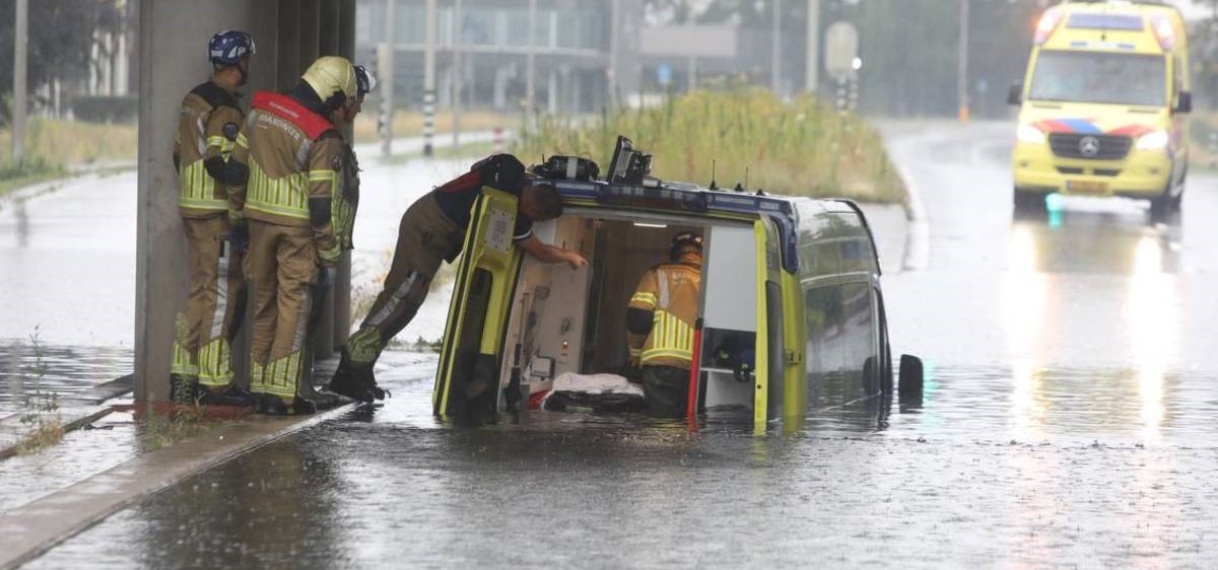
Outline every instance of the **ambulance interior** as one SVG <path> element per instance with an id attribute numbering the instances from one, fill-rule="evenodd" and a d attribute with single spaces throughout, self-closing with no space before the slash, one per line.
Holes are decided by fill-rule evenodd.
<path id="1" fill-rule="evenodd" d="M 645 270 L 668 260 L 672 236 L 686 230 L 703 234 L 703 261 L 700 312 L 705 324 L 701 367 L 707 388 L 701 399 L 705 408 L 752 406 L 752 382 L 738 379 L 714 357 L 713 348 L 724 345 L 752 348 L 755 341 L 757 296 L 755 235 L 752 224 L 713 221 L 691 217 L 683 218 L 570 207 L 558 220 L 537 224 L 535 231 L 541 241 L 580 252 L 590 263 L 577 271 L 565 264 L 546 264 L 526 255 L 521 265 L 505 338 L 500 378 L 499 409 L 512 409 L 518 404 L 507 400 L 518 384 L 522 396 L 518 407 L 529 407 L 531 393 L 539 396 L 551 389 L 556 378 L 567 372 L 585 375 L 606 373 L 624 375 L 629 359 L 626 326 L 626 308 Z"/>

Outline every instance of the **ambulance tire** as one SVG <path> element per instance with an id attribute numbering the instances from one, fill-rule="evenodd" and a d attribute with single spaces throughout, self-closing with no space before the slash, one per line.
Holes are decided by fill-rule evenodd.
<path id="1" fill-rule="evenodd" d="M 1168 217 L 1177 208 L 1177 201 L 1171 194 L 1171 189 L 1170 184 L 1162 194 L 1151 199 L 1150 202 L 1150 214 L 1153 219 L 1157 220 L 1161 220 Z"/>
<path id="2" fill-rule="evenodd" d="M 1021 214 L 1042 213 L 1046 211 L 1045 202 L 1045 194 L 1039 192 L 1029 191 L 1021 191 L 1017 188 L 1013 188 L 1013 203 L 1014 209 L 1017 214 Z"/>

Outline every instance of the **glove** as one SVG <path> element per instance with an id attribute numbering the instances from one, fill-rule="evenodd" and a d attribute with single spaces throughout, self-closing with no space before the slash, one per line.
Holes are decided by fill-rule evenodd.
<path id="1" fill-rule="evenodd" d="M 248 250 L 249 244 L 249 229 L 247 223 L 237 223 L 232 225 L 229 231 L 228 240 L 232 251 L 238 253 L 244 253 Z"/>

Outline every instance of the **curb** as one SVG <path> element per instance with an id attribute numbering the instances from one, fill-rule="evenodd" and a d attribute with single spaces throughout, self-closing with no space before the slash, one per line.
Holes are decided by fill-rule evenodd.
<path id="1" fill-rule="evenodd" d="M 60 543 L 140 500 L 278 439 L 348 413 L 358 407 L 353 403 L 311 417 L 282 419 L 259 416 L 209 432 L 199 437 L 142 455 L 72 486 L 7 512 L 0 519 L 0 569 L 15 568 L 36 558 Z"/>

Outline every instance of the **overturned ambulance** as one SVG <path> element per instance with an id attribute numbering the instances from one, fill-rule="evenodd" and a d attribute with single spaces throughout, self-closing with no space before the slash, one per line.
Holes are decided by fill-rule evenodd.
<path id="1" fill-rule="evenodd" d="M 684 183 L 662 182 L 648 176 L 650 157 L 634 150 L 628 139 L 621 138 L 605 179 L 595 177 L 595 167 L 578 158 L 551 160 L 547 175 L 563 197 L 563 217 L 534 225 L 534 232 L 543 242 L 580 252 L 589 262 L 581 268 L 540 263 L 511 245 L 517 198 L 488 187 L 476 203 L 459 264 L 433 395 L 434 412 L 443 417 L 525 410 L 566 374 L 599 375 L 625 370 L 628 361 L 626 307 L 642 273 L 667 257 L 672 235 L 694 231 L 704 237 L 699 313 L 694 332 L 689 407 L 690 417 L 725 409 L 750 411 L 755 426 L 802 419 L 811 407 L 855 402 L 892 395 L 894 374 L 876 249 L 864 214 L 854 203 L 710 189 Z M 921 363 L 915 357 L 901 357 L 901 397 L 921 391 Z"/>

